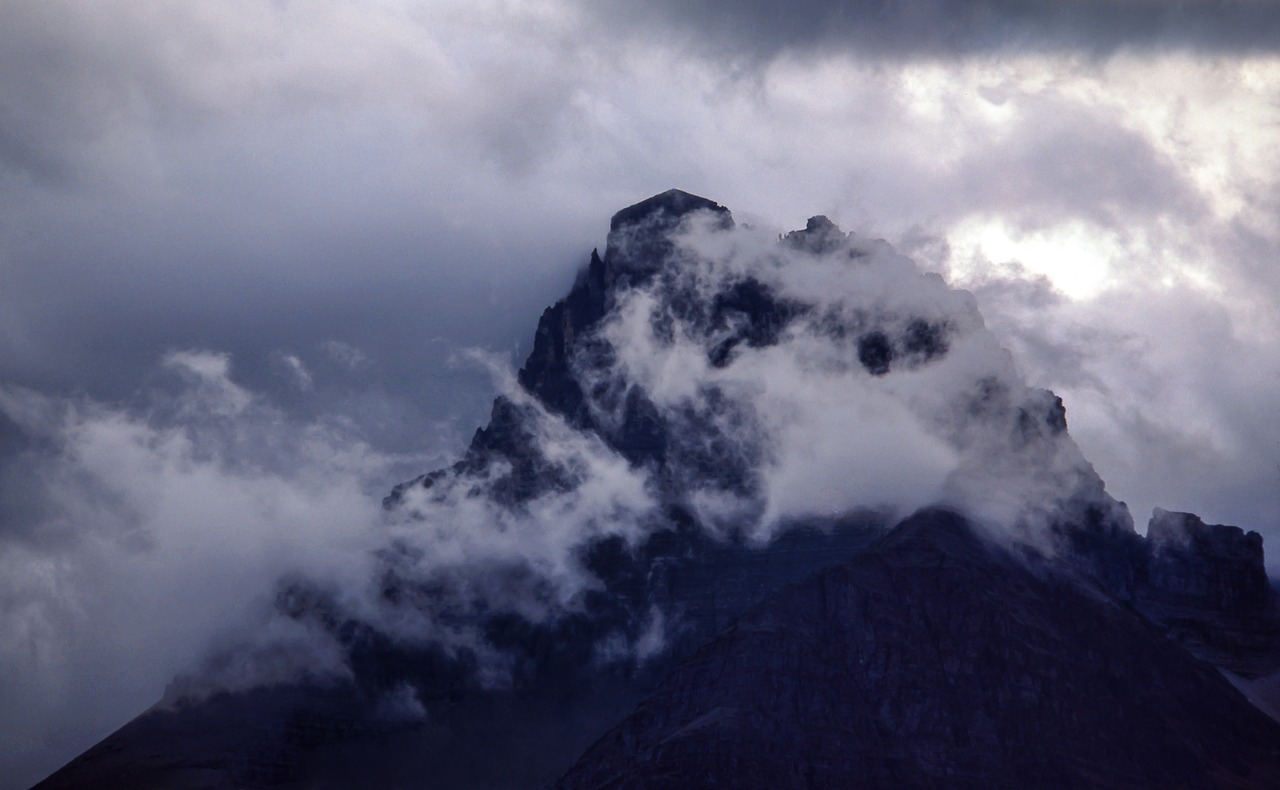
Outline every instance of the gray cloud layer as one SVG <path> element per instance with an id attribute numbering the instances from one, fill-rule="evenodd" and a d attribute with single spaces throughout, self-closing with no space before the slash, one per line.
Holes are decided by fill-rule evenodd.
<path id="1" fill-rule="evenodd" d="M 703 46 L 709 42 L 758 57 L 771 57 L 787 50 L 813 52 L 852 50 L 861 55 L 894 58 L 947 57 L 995 51 L 1075 51 L 1102 56 L 1123 49 L 1183 48 L 1206 52 L 1239 52 L 1274 51 L 1280 44 L 1280 8 L 1258 0 L 1167 2 L 1159 0 L 911 0 L 820 0 L 735 2 L 727 0 L 693 3 L 608 0 L 591 4 L 615 25 L 645 24 Z"/>

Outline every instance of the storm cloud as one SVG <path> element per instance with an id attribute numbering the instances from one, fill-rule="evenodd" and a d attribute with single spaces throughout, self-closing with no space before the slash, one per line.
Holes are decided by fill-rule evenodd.
<path id="1" fill-rule="evenodd" d="M 714 44 L 765 59 L 788 50 L 829 52 L 849 49 L 872 57 L 903 58 L 953 57 L 998 51 L 1071 51 L 1103 56 L 1124 48 L 1141 50 L 1181 48 L 1210 53 L 1274 52 L 1280 40 L 1280 13 L 1273 5 L 1255 0 L 1170 2 L 1155 0 L 1076 0 L 1066 3 L 1036 0 L 806 0 L 795 2 L 764 0 L 742 3 L 720 0 L 693 4 L 663 1 L 650 3 L 610 0 L 591 4 L 616 25 L 642 24 L 680 35 L 693 46 Z"/>
<path id="2" fill-rule="evenodd" d="M 1280 182 L 1280 60 L 1274 3 L 721 3 L 429 2 L 155 3 L 11 0 L 0 6 L 0 562 L 7 571 L 0 618 L 41 624 L 42 632 L 6 628 L 4 698 L 40 727 L 4 720 L 3 766 L 16 785 L 34 780 L 154 700 L 246 603 L 216 600 L 200 618 L 158 609 L 147 623 L 113 619 L 134 601 L 173 598 L 184 579 L 266 579 L 326 558 L 304 535 L 363 539 L 358 517 L 394 484 L 457 456 L 501 385 L 461 352 L 478 346 L 511 365 L 527 352 L 540 309 L 562 295 L 619 208 L 676 185 L 728 205 L 740 222 L 784 231 L 824 213 L 865 239 L 885 238 L 925 268 L 972 292 L 985 321 L 1027 382 L 1062 395 L 1076 442 L 1141 526 L 1156 505 L 1262 531 L 1276 568 L 1280 496 Z M 228 545 L 209 550 L 183 523 L 216 531 Z M 90 692 L 101 677 L 125 677 L 108 700 Z"/>

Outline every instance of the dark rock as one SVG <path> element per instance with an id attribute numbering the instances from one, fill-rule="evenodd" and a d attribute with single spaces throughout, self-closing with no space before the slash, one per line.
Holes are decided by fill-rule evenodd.
<path id="1" fill-rule="evenodd" d="M 641 464 L 649 460 L 661 466 L 666 461 L 668 442 L 667 425 L 658 409 L 639 387 L 633 387 L 628 391 L 623 408 L 621 424 L 612 443 L 617 451 L 634 464 Z"/>
<path id="2" fill-rule="evenodd" d="M 1280 671 L 1280 601 L 1266 573 L 1261 536 L 1232 526 L 1206 525 L 1196 515 L 1156 510 L 1144 539 L 1099 509 L 1091 506 L 1079 522 L 1058 525 L 1057 532 L 1063 540 L 1062 560 L 1107 594 L 1131 605 L 1191 653 L 1243 677 L 1252 678 Z"/>
<path id="3" fill-rule="evenodd" d="M 917 355 L 926 361 L 945 354 L 948 349 L 944 325 L 916 318 L 909 323 L 906 330 L 903 345 L 904 349 L 908 354 Z"/>
<path id="4" fill-rule="evenodd" d="M 1064 433 L 1068 430 L 1065 407 L 1061 398 L 1055 394 L 1049 393 L 1052 397 L 1052 404 L 1049 408 L 1045 416 L 1045 421 L 1054 435 Z"/>
<path id="5" fill-rule="evenodd" d="M 1172 637 L 1196 654 L 1247 678 L 1280 670 L 1280 614 L 1276 594 L 1266 574 L 1261 535 L 1232 526 L 1207 524 L 1193 514 L 1156 510 L 1148 526 L 1148 556 L 1143 583 L 1137 595 L 1137 605 L 1150 619 L 1168 628 Z"/>
<path id="6" fill-rule="evenodd" d="M 477 430 L 463 459 L 456 466 L 456 472 L 480 477 L 497 458 L 510 463 L 510 469 L 495 480 L 486 481 L 486 491 L 495 501 L 508 505 L 517 505 L 541 493 L 572 488 L 575 482 L 573 473 L 564 467 L 547 460 L 531 427 L 530 407 L 517 405 L 501 395 L 494 402 L 488 426 Z"/>
<path id="7" fill-rule="evenodd" d="M 875 330 L 863 335 L 859 338 L 857 344 L 859 360 L 868 372 L 878 376 L 888 373 L 895 355 L 892 345 L 887 335 L 883 331 Z"/>
<path id="8" fill-rule="evenodd" d="M 676 249 L 670 236 L 688 216 L 704 211 L 711 219 L 713 227 L 726 229 L 734 227 L 731 215 L 726 208 L 712 201 L 680 190 L 672 189 L 621 210 L 612 217 L 606 250 L 608 266 L 606 283 L 609 288 L 645 282 L 670 261 Z"/>
<path id="9" fill-rule="evenodd" d="M 1192 658 L 1131 611 L 1088 593 L 1045 566 L 1034 573 L 1007 552 L 981 540 L 961 517 L 946 511 L 924 511 L 905 522 L 866 553 L 773 597 L 679 666 L 635 712 L 596 743 L 560 781 L 559 788 L 673 788 L 717 786 L 1022 788 L 1027 787 L 1273 787 L 1280 783 L 1280 726 L 1255 709 L 1210 666 Z"/>
<path id="10" fill-rule="evenodd" d="M 598 432 L 612 446 L 633 462 L 662 461 L 664 427 L 642 393 L 627 393 L 621 423 L 612 427 L 596 423 L 587 404 L 606 396 L 608 392 L 584 393 L 582 382 L 588 373 L 606 368 L 610 361 L 607 350 L 592 342 L 593 333 L 614 302 L 619 289 L 642 284 L 667 265 L 675 250 L 670 235 L 692 213 L 709 212 L 717 227 L 733 227 L 729 210 L 707 199 L 677 190 L 670 190 L 617 212 L 612 218 L 606 257 L 602 259 L 594 249 L 587 268 L 579 275 L 568 296 L 546 310 L 540 319 L 531 353 L 518 374 L 518 382 L 552 412 L 565 416 L 573 426 Z M 745 285 L 741 293 L 728 295 L 724 310 L 746 310 L 749 341 L 760 342 L 770 331 L 766 313 L 784 322 L 787 309 Z"/>
<path id="11" fill-rule="evenodd" d="M 197 704 L 153 707 L 35 786 L 41 790 L 80 790 L 90 788 L 142 790 L 168 790 L 172 788 L 287 787 L 302 777 L 298 757 L 320 744 L 357 734 L 370 710 L 352 689 L 313 685 L 261 689 L 251 694 L 221 694 Z"/>
<path id="12" fill-rule="evenodd" d="M 653 196 L 616 212 L 611 219 L 609 231 L 614 232 L 630 227 L 648 225 L 656 230 L 672 230 L 687 214 L 704 210 L 726 218 L 729 214 L 729 210 L 714 201 L 677 189 L 672 189 Z"/>
<path id="13" fill-rule="evenodd" d="M 725 291 L 716 295 L 712 301 L 709 328 L 712 333 L 729 333 L 727 337 L 709 351 L 709 360 L 715 367 L 724 367 L 730 360 L 733 351 L 740 343 L 755 349 L 777 344 L 781 333 L 794 317 L 805 311 L 805 307 L 795 302 L 779 299 L 764 285 L 754 278 L 747 278 L 736 283 Z"/>
<path id="14" fill-rule="evenodd" d="M 480 680 L 475 654 L 395 641 L 350 618 L 321 591 L 294 584 L 281 591 L 281 608 L 301 619 L 312 619 L 339 637 L 350 655 L 351 681 L 257 689 L 147 712 L 40 784 L 39 788 L 318 788 L 381 787 L 486 788 L 543 787 L 560 775 L 591 742 L 630 711 L 669 669 L 774 590 L 807 577 L 837 558 L 857 553 L 884 530 L 881 520 L 870 514 L 791 530 L 768 549 L 713 538 L 685 513 L 674 512 L 671 529 L 658 532 L 635 551 L 612 539 L 584 547 L 583 565 L 600 580 L 600 589 L 585 601 L 583 610 L 539 625 L 502 611 L 469 612 L 480 623 L 489 646 L 510 657 L 510 683 L 493 688 Z M 656 611 L 666 613 L 667 637 L 644 662 L 637 662 L 627 643 L 637 641 Z M 386 701 L 405 694 L 419 706 L 415 716 L 386 716 Z M 385 595 L 391 598 L 424 594 L 387 577 Z M 624 644 L 617 657 L 601 651 L 612 636 Z"/>
<path id="15" fill-rule="evenodd" d="M 385 509 L 391 509 L 401 504 L 407 492 L 416 487 L 424 489 L 430 489 L 438 482 L 447 476 L 448 470 L 440 469 L 421 475 L 414 479 L 395 485 L 387 496 L 382 499 L 382 504 Z"/>
<path id="16" fill-rule="evenodd" d="M 1039 390 L 1039 402 L 1025 405 L 1018 409 L 1017 418 L 1017 425 L 1023 443 L 1034 443 L 1044 438 L 1064 434 L 1067 430 L 1066 412 L 1061 398 L 1049 390 Z"/>
<path id="17" fill-rule="evenodd" d="M 808 219 L 804 230 L 788 232 L 782 239 L 788 247 L 817 255 L 823 255 L 839 249 L 846 244 L 849 237 L 834 223 L 825 216 L 819 215 Z"/>
<path id="18" fill-rule="evenodd" d="M 572 367 L 572 357 L 577 345 L 605 315 L 609 304 L 610 295 L 606 282 L 607 265 L 593 249 L 588 266 L 579 276 L 568 296 L 543 312 L 535 333 L 533 349 L 518 375 L 518 382 L 551 410 L 569 418 L 572 424 L 583 425 L 586 419 L 584 394 Z"/>

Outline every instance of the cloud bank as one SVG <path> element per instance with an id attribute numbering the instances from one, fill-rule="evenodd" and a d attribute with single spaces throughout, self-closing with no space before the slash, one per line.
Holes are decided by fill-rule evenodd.
<path id="1" fill-rule="evenodd" d="M 32 766 L 59 759 L 104 735 L 159 698 L 168 680 L 197 668 L 215 643 L 293 643 L 296 656 L 324 657 L 323 640 L 279 620 L 263 620 L 279 577 L 304 571 L 358 587 L 368 578 L 381 485 L 395 471 L 427 459 L 393 457 L 376 452 L 341 421 L 296 422 L 232 380 L 226 354 L 176 351 L 163 360 L 174 391 L 157 394 L 145 410 L 119 408 L 84 399 L 58 400 L 24 389 L 0 388 L 0 411 L 38 442 L 6 463 L 5 490 L 23 489 L 26 499 L 20 533 L 7 533 L 0 545 L 0 662 L 7 676 L 0 690 L 4 710 L 19 712 L 0 721 L 6 771 L 18 782 L 33 782 Z M 306 667 L 317 675 L 346 671 L 339 659 Z M 233 687 L 235 680 L 225 671 L 220 682 Z M 250 669 L 262 681 L 262 666 Z"/>

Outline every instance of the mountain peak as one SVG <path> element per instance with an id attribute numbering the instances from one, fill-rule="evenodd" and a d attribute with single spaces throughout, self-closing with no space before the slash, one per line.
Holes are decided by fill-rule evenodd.
<path id="1" fill-rule="evenodd" d="M 817 255 L 827 254 L 837 249 L 848 240 L 849 236 L 842 231 L 839 226 L 824 215 L 815 215 L 807 220 L 805 229 L 790 232 L 785 235 L 784 242 L 793 248 Z"/>
<path id="2" fill-rule="evenodd" d="M 986 558 L 990 553 L 987 543 L 976 526 L 954 509 L 936 506 L 931 506 L 919 510 L 904 520 L 876 543 L 874 548 L 887 554 L 903 554 L 928 555 L 939 561 L 944 557 L 956 561 L 975 561 L 979 558 Z"/>
<path id="3" fill-rule="evenodd" d="M 699 210 L 707 210 L 723 216 L 728 223 L 732 223 L 730 212 L 723 206 L 706 198 L 674 188 L 655 195 L 623 209 L 613 215 L 610 226 L 610 231 L 616 231 L 626 226 L 639 225 L 652 218 L 664 218 L 661 224 L 665 227 L 672 226 L 685 216 Z"/>

